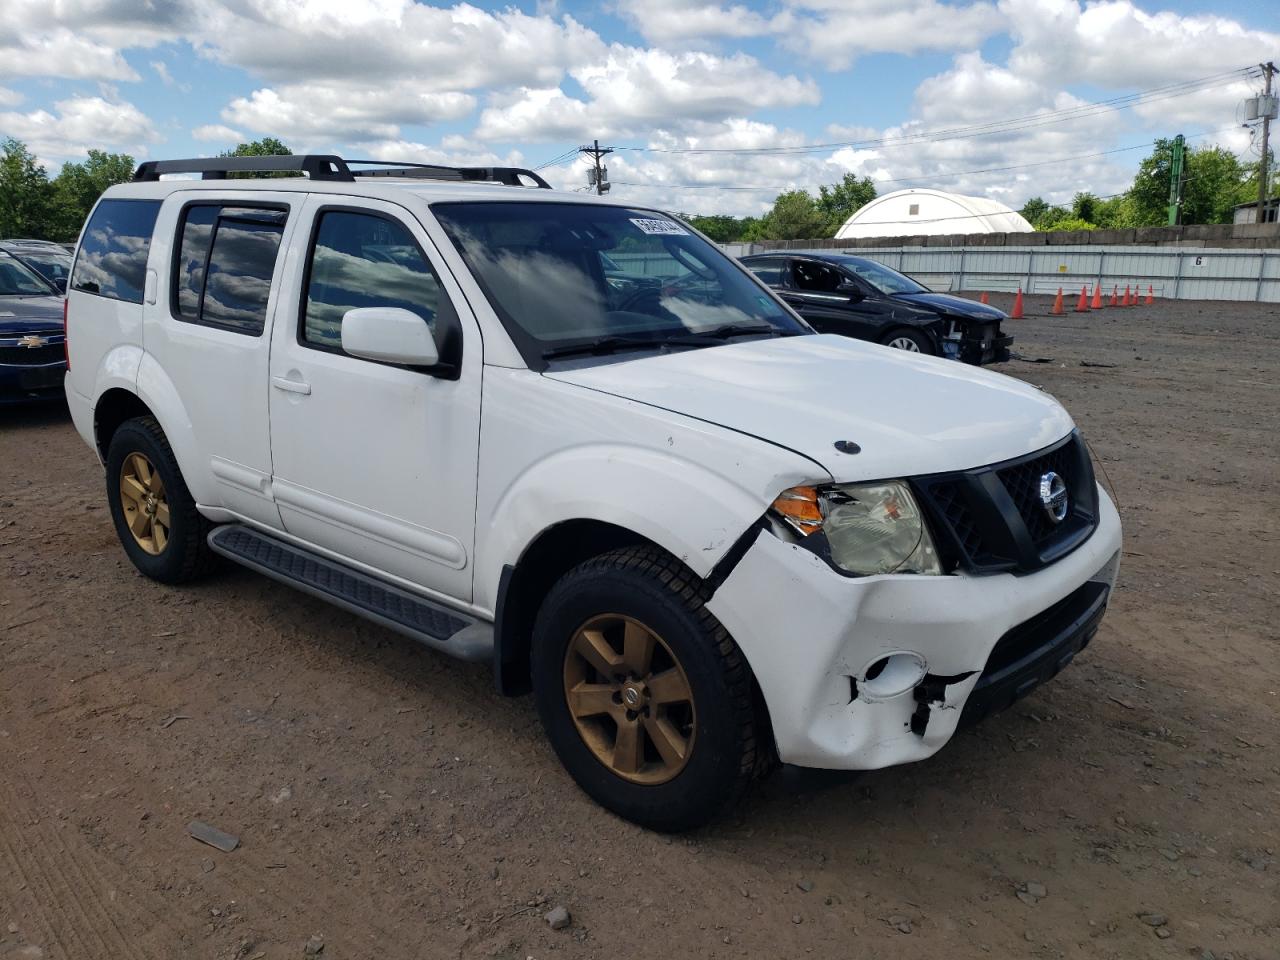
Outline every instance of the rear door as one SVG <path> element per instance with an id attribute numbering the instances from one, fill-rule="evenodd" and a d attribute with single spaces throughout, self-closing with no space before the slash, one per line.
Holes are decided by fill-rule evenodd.
<path id="1" fill-rule="evenodd" d="M 289 296 L 276 325 L 271 356 L 270 421 L 274 468 L 273 488 L 288 533 L 366 568 L 454 600 L 470 600 L 480 416 L 482 353 L 478 327 L 461 293 L 423 229 L 411 213 L 396 204 L 365 198 L 343 204 L 343 198 L 321 195 L 307 201 L 304 233 L 287 285 Z M 409 309 L 431 327 L 439 346 L 453 332 L 461 336 L 460 368 L 455 379 L 346 354 L 341 345 L 341 320 L 347 310 L 379 306 Z"/>
<path id="2" fill-rule="evenodd" d="M 278 528 L 281 522 L 270 491 L 271 463 L 267 392 L 270 318 L 279 305 L 276 281 L 301 195 L 260 191 L 238 196 L 230 191 L 185 191 L 169 198 L 157 222 L 156 241 L 168 243 L 167 262 L 159 278 L 147 277 L 148 301 L 145 305 L 144 339 L 148 355 L 139 378 L 149 390 L 177 390 L 203 463 L 183 468 L 208 470 L 223 507 L 244 517 Z"/>

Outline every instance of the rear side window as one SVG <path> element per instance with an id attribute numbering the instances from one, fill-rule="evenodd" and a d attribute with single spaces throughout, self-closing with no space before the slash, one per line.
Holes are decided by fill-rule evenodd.
<path id="1" fill-rule="evenodd" d="M 181 223 L 172 285 L 171 310 L 176 319 L 220 328 L 258 337 L 264 329 L 272 279 L 288 211 L 278 209 L 223 205 L 196 204 L 185 208 Z"/>
<path id="2" fill-rule="evenodd" d="M 370 307 L 398 307 L 414 312 L 434 330 L 441 285 L 409 231 L 401 224 L 381 216 L 343 211 L 324 211 L 317 226 L 307 276 L 300 340 L 302 344 L 341 353 L 341 320 L 347 310 Z"/>
<path id="3" fill-rule="evenodd" d="M 152 233 L 161 204 L 159 200 L 136 200 L 110 199 L 99 202 L 86 226 L 72 273 L 71 289 L 118 300 L 142 304 L 146 267 Z"/>

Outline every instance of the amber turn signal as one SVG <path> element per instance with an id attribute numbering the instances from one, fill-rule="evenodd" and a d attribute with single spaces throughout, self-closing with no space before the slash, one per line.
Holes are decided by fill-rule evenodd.
<path id="1" fill-rule="evenodd" d="M 786 490 L 776 498 L 772 505 L 772 509 L 790 523 L 794 529 L 806 536 L 822 529 L 823 521 L 817 489 L 812 486 L 798 486 Z"/>

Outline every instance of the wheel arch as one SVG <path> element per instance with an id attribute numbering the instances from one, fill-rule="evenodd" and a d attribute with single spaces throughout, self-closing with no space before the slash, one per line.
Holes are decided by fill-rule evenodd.
<path id="1" fill-rule="evenodd" d="M 619 525 L 592 519 L 575 519 L 557 523 L 543 530 L 526 548 L 517 560 L 504 566 L 499 580 L 494 629 L 494 671 L 497 690 L 505 696 L 516 696 L 529 692 L 531 685 L 529 662 L 532 628 L 543 598 L 557 580 L 574 567 L 590 558 L 617 548 L 636 545 L 660 546 L 642 535 Z"/>

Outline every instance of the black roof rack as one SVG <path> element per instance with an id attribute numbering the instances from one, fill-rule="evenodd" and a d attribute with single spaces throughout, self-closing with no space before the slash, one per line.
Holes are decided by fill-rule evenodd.
<path id="1" fill-rule="evenodd" d="M 163 174 L 200 173 L 205 180 L 221 180 L 233 173 L 259 173 L 290 172 L 305 173 L 313 180 L 354 183 L 356 177 L 368 178 L 373 177 L 420 178 L 460 182 L 492 182 L 512 186 L 526 186 L 520 178 L 527 177 L 539 188 L 550 189 L 550 183 L 531 170 L 514 167 L 453 167 L 440 165 L 364 160 L 346 160 L 335 155 L 280 155 L 275 156 L 202 158 L 149 161 L 140 164 L 133 177 L 134 182 L 157 182 Z M 349 165 L 379 165 L 378 169 L 352 171 Z"/>
<path id="2" fill-rule="evenodd" d="M 538 174 L 530 169 L 515 167 L 455 167 L 431 164 L 409 163 L 391 163 L 375 160 L 346 160 L 348 164 L 367 165 L 386 165 L 381 169 L 354 171 L 354 177 L 377 177 L 422 178 L 466 182 L 495 182 L 510 186 L 525 186 L 520 177 L 528 177 L 538 188 L 551 189 L 550 184 Z"/>
<path id="3" fill-rule="evenodd" d="M 206 180 L 226 179 L 229 173 L 290 172 L 307 173 L 312 179 L 342 182 L 354 182 L 354 176 L 343 159 L 334 155 L 286 155 L 280 156 L 200 158 L 143 162 L 137 169 L 133 177 L 134 182 L 150 182 L 159 180 L 162 174 L 183 173 L 201 173 Z"/>

